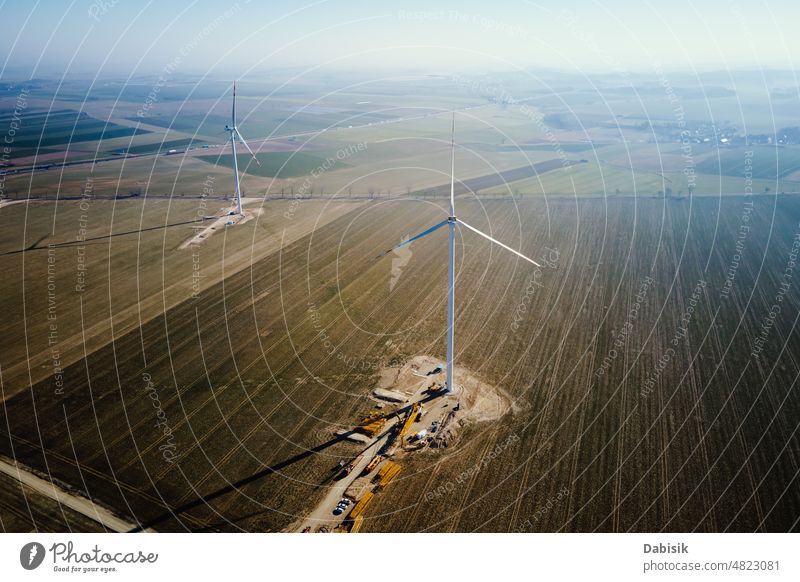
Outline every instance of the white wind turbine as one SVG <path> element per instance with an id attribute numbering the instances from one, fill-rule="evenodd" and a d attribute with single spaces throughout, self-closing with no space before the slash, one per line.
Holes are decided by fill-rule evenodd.
<path id="1" fill-rule="evenodd" d="M 233 90 L 232 117 L 231 125 L 226 125 L 225 130 L 230 133 L 229 141 L 232 149 L 234 177 L 236 204 L 236 211 L 229 212 L 229 215 L 242 215 L 242 208 L 240 184 L 238 165 L 236 150 L 236 139 L 238 138 L 253 158 L 253 159 L 259 166 L 260 163 L 244 139 L 236 126 L 235 91 L 235 83 L 234 81 Z"/>
<path id="2" fill-rule="evenodd" d="M 451 133 L 451 179 L 449 217 L 445 220 L 414 236 L 379 255 L 383 256 L 399 248 L 407 245 L 437 230 L 445 225 L 449 226 L 448 291 L 447 318 L 447 334 L 446 377 L 445 392 L 451 392 L 454 386 L 453 381 L 454 324 L 455 284 L 455 233 L 456 225 L 461 225 L 504 249 L 509 251 L 538 267 L 539 263 L 502 243 L 456 217 L 454 199 L 454 156 L 455 152 L 454 139 L 454 113 Z"/>

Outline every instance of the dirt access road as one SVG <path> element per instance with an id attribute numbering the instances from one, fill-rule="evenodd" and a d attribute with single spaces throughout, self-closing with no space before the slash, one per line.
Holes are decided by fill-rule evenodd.
<path id="1" fill-rule="evenodd" d="M 308 526 L 313 531 L 324 525 L 332 529 L 342 523 L 352 506 L 337 516 L 332 514 L 334 509 L 352 483 L 361 475 L 369 462 L 386 443 L 391 428 L 397 421 L 396 417 L 387 422 L 386 427 L 382 435 L 372 440 L 362 455 L 360 460 L 354 467 L 349 475 L 337 481 L 329 488 L 328 492 L 316 507 L 301 523 L 295 530 L 301 532 Z"/>
<path id="2" fill-rule="evenodd" d="M 6 458 L 0 458 L 0 471 L 19 481 L 39 493 L 99 523 L 109 530 L 117 532 L 127 532 L 135 529 L 138 525 L 119 518 L 108 510 L 97 505 L 90 500 L 69 492 L 21 467 Z"/>

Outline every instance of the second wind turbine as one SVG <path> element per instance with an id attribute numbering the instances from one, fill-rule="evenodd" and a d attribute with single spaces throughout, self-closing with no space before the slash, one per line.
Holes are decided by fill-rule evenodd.
<path id="1" fill-rule="evenodd" d="M 225 129 L 230 135 L 229 140 L 232 150 L 234 178 L 236 209 L 235 211 L 230 211 L 228 215 L 242 215 L 242 206 L 239 174 L 236 147 L 236 139 L 238 138 L 250 154 L 255 162 L 260 166 L 260 163 L 242 136 L 237 127 L 236 122 L 236 109 L 235 105 L 236 99 L 236 85 L 234 81 L 233 88 L 233 95 L 232 110 L 231 125 L 226 125 Z"/>
<path id="2" fill-rule="evenodd" d="M 451 180 L 449 210 L 449 215 L 447 219 L 412 237 L 387 250 L 378 257 L 381 257 L 399 248 L 407 245 L 447 225 L 449 229 L 448 281 L 447 330 L 446 380 L 444 392 L 453 392 L 454 326 L 455 298 L 455 230 L 457 225 L 463 226 L 493 243 L 538 267 L 539 263 L 502 243 L 456 217 L 455 211 L 454 192 L 455 179 L 454 175 L 455 153 L 454 135 L 455 115 L 454 113 L 451 131 Z"/>

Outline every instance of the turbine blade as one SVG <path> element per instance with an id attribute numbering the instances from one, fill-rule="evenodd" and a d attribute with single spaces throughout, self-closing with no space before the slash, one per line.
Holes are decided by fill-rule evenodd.
<path id="1" fill-rule="evenodd" d="M 472 226 L 466 223 L 462 219 L 457 219 L 457 222 L 483 237 L 505 249 L 509 251 L 531 263 L 536 266 L 541 266 L 540 264 L 519 252 L 500 242 Z"/>
<path id="2" fill-rule="evenodd" d="M 234 80 L 233 89 L 232 110 L 232 127 L 236 127 L 235 103 L 236 93 L 236 84 Z"/>
<path id="3" fill-rule="evenodd" d="M 259 166 L 261 164 L 251 149 L 238 130 L 237 128 L 236 130 L 236 134 L 244 146 Z"/>
<path id="4" fill-rule="evenodd" d="M 450 200 L 450 216 L 455 216 L 454 203 L 454 159 L 455 155 L 454 134 L 455 112 L 453 112 L 452 120 L 451 133 L 451 177 Z"/>
<path id="5" fill-rule="evenodd" d="M 404 241 L 385 251 L 376 257 L 376 259 L 380 258 L 397 249 L 407 245 L 414 241 L 419 239 L 437 230 L 448 223 L 448 220 L 444 220 L 430 228 Z"/>

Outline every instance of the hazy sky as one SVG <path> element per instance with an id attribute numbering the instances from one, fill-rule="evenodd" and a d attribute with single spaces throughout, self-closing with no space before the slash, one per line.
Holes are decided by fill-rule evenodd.
<path id="1" fill-rule="evenodd" d="M 800 11 L 799 0 L 676 0 L 643 2 L 634 0 L 580 0 L 408 1 L 404 2 L 332 0 L 322 1 L 216 1 L 49 0 L 0 0 L 0 59 L 7 59 L 0 75 L 72 73 L 136 74 L 157 73 L 168 66 L 173 73 L 241 74 L 249 69 L 324 66 L 328 68 L 437 71 L 472 70 L 477 71 L 540 67 L 587 72 L 615 69 L 652 70 L 654 62 L 671 69 L 755 67 L 791 68 L 800 57 L 800 38 L 797 34 Z"/>

